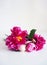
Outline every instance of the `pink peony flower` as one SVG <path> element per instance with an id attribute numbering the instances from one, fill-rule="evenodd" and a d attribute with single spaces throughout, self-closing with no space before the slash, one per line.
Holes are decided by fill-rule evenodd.
<path id="1" fill-rule="evenodd" d="M 32 52 L 33 50 L 37 50 L 35 51 L 40 50 L 43 48 L 43 47 L 45 43 L 45 39 L 40 35 L 34 34 L 32 38 L 32 35 L 30 35 L 34 33 L 35 30 L 33 30 L 29 33 L 31 34 L 29 35 L 28 34 L 26 30 L 21 30 L 21 28 L 16 26 L 15 28 L 14 26 L 12 30 L 11 28 L 11 34 L 7 37 L 5 41 L 6 41 L 6 44 L 10 50 L 23 51 Z M 33 32 L 32 32 L 32 31 L 33 31 Z"/>
<path id="2" fill-rule="evenodd" d="M 26 30 L 24 31 L 22 31 L 19 27 L 15 27 L 10 31 L 12 32 L 11 35 L 9 35 L 6 39 L 6 44 L 8 47 L 8 48 L 16 50 L 20 50 L 18 49 L 21 44 L 25 44 L 26 40 L 27 40 L 26 37 L 28 35 Z"/>
<path id="3" fill-rule="evenodd" d="M 43 47 L 45 43 L 45 39 L 41 36 L 36 34 L 34 35 L 34 39 L 36 39 L 35 48 L 35 50 L 41 50 Z"/>
<path id="4" fill-rule="evenodd" d="M 30 42 L 26 44 L 26 51 L 28 52 L 32 52 L 34 50 L 35 44 L 31 42 Z"/>

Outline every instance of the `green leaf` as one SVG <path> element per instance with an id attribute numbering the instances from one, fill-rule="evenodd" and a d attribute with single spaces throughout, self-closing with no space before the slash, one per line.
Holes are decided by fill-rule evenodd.
<path id="1" fill-rule="evenodd" d="M 32 29 L 30 32 L 29 36 L 28 37 L 29 39 L 33 38 L 34 35 L 36 31 L 36 29 Z"/>

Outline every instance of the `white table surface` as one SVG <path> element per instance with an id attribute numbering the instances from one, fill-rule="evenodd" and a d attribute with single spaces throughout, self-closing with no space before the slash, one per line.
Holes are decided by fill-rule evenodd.
<path id="1" fill-rule="evenodd" d="M 0 65 L 47 65 L 47 45 L 46 43 L 43 49 L 44 50 L 38 51 L 39 52 L 34 51 L 30 53 L 24 52 L 17 52 L 8 50 L 6 46 L 5 47 L 5 43 L 1 37 L 0 40 Z M 47 34 L 43 34 L 44 38 L 47 39 L 47 35 L 46 37 Z"/>

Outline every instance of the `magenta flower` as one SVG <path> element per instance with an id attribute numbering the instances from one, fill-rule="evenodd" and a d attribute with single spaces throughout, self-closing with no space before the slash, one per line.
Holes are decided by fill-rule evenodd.
<path id="1" fill-rule="evenodd" d="M 35 51 L 40 50 L 43 48 L 43 47 L 45 43 L 45 40 L 42 36 L 35 34 L 36 29 L 32 29 L 30 32 L 30 34 L 27 33 L 27 30 L 21 30 L 21 28 L 16 26 L 15 28 L 14 26 L 12 30 L 11 28 L 11 34 L 7 37 L 5 41 L 6 41 L 6 44 L 10 50 L 20 51 L 24 51 L 31 52 L 34 50 L 37 50 Z"/>
<path id="2" fill-rule="evenodd" d="M 12 30 L 11 28 L 11 32 L 13 33 L 10 33 L 14 36 L 16 36 L 21 32 L 21 28 L 16 26 L 15 28 L 14 26 Z"/>
<path id="3" fill-rule="evenodd" d="M 45 43 L 45 39 L 41 36 L 36 34 L 34 36 L 35 41 L 36 39 L 35 48 L 37 50 L 41 50 L 43 47 Z"/>
<path id="4" fill-rule="evenodd" d="M 19 27 L 15 27 L 10 31 L 12 32 L 11 35 L 9 35 L 6 39 L 6 45 L 7 45 L 9 49 L 18 50 L 20 49 L 18 49 L 21 44 L 25 44 L 26 40 L 27 40 L 26 37 L 28 35 L 26 30 L 24 31 L 22 31 Z"/>

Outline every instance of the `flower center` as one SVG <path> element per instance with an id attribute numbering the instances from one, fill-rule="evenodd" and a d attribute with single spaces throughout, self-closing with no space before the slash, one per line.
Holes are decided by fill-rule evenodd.
<path id="1" fill-rule="evenodd" d="M 18 41 L 21 41 L 22 39 L 22 37 L 20 36 L 18 36 L 16 37 Z"/>

